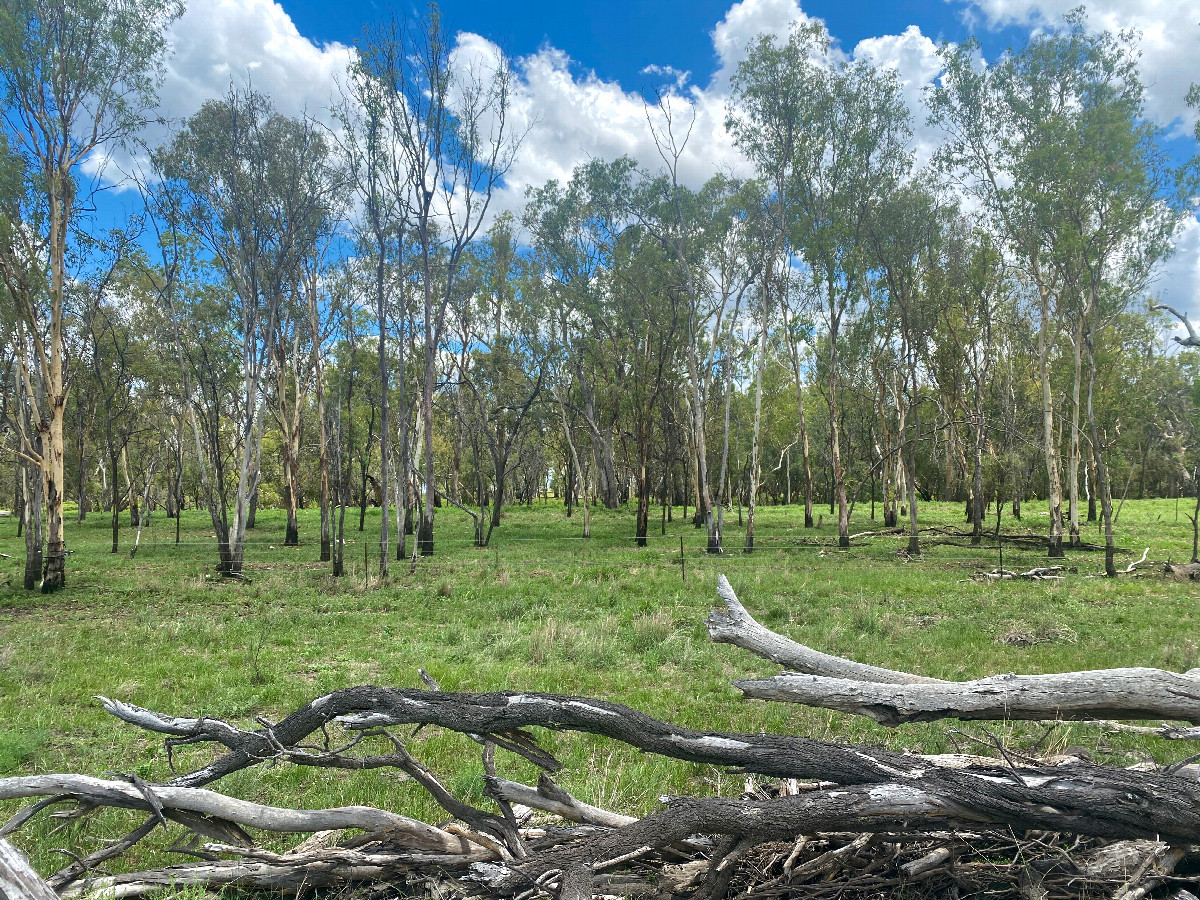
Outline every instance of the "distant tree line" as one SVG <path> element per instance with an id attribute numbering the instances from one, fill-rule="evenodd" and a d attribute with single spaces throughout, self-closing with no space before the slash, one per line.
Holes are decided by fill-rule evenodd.
<path id="1" fill-rule="evenodd" d="M 1197 163 L 1172 167 L 1160 131 L 1147 121 L 1133 38 L 1089 31 L 1080 12 L 985 67 L 974 42 L 942 47 L 943 75 L 926 99 L 945 140 L 926 167 L 914 167 L 911 114 L 894 71 L 837 57 L 819 24 L 756 39 L 733 79 L 726 124 L 755 177 L 716 174 L 699 187 L 683 182 L 681 162 L 697 140 L 691 101 L 673 90 L 646 107 L 662 166 L 648 172 L 629 159 L 595 160 L 529 191 L 522 213 L 497 213 L 493 203 L 523 144 L 512 114 L 514 72 L 505 58 L 467 72 L 453 68 L 451 38 L 437 12 L 367 28 L 326 122 L 280 114 L 268 96 L 238 83 L 184 121 L 162 147 L 141 146 L 179 4 L 170 0 L 11 0 L 0 13 L 0 75 L 5 97 L 0 145 L 0 414 L 27 557 L 25 587 L 51 591 L 65 584 L 64 502 L 111 518 L 113 553 L 124 549 L 119 520 L 203 508 L 212 519 L 219 572 L 239 577 L 257 507 L 286 509 L 286 544 L 312 543 L 340 575 L 345 531 L 381 517 L 380 563 L 435 552 L 435 510 L 448 503 L 470 515 L 475 545 L 488 545 L 507 505 L 554 496 L 588 537 L 592 507 L 634 505 L 637 544 L 676 515 L 691 515 L 712 554 L 727 551 L 723 522 L 736 508 L 751 553 L 759 503 L 791 504 L 810 528 L 826 506 L 846 547 L 853 517 L 880 506 L 884 525 L 909 529 L 909 552 L 920 552 L 919 507 L 932 499 L 961 502 L 974 543 L 1033 498 L 1048 503 L 1050 556 L 1083 541 L 1086 522 L 1104 528 L 1108 572 L 1113 575 L 1118 507 L 1126 498 L 1194 496 L 1200 514 L 1200 345 L 1184 312 L 1154 306 L 1154 277 L 1197 191 Z M 143 193 L 145 211 L 118 229 L 98 231 L 88 210 L 105 161 L 119 147 L 145 166 L 129 178 Z M 301 534 L 298 509 L 320 506 L 320 537 Z M 1176 348 L 1163 335 L 1178 317 L 1189 330 Z"/>

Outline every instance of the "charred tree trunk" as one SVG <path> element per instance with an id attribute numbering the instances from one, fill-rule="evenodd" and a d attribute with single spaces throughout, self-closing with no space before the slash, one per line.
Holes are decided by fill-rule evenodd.
<path id="1" fill-rule="evenodd" d="M 29 464 L 21 464 L 22 502 L 20 523 L 24 534 L 26 553 L 23 584 L 25 590 L 35 590 L 41 581 L 44 563 L 44 532 L 43 519 L 44 497 L 44 481 L 41 469 Z"/>
<path id="2" fill-rule="evenodd" d="M 646 547 L 648 543 L 648 526 L 650 502 L 650 490 L 648 468 L 648 458 L 650 437 L 647 433 L 649 427 L 647 415 L 643 415 L 637 425 L 637 459 L 635 476 L 636 510 L 635 541 L 637 547 Z"/>

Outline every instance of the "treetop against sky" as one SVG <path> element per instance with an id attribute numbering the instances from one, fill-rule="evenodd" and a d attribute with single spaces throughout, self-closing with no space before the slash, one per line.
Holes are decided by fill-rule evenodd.
<path id="1" fill-rule="evenodd" d="M 554 178 L 566 181 L 575 166 L 588 159 L 628 155 L 650 169 L 661 165 L 644 110 L 644 99 L 664 90 L 685 93 L 695 101 L 698 117 L 680 174 L 695 187 L 719 170 L 745 176 L 751 172 L 724 127 L 730 79 L 753 37 L 765 32 L 784 36 L 798 21 L 821 20 L 832 34 L 837 55 L 896 67 L 913 114 L 916 160 L 922 165 L 941 141 L 941 132 L 927 124 L 922 92 L 939 78 L 938 43 L 978 37 L 986 59 L 994 59 L 1009 46 L 1019 46 L 1036 30 L 1048 27 L 1082 2 L 1091 29 L 1134 29 L 1141 33 L 1142 75 L 1147 87 L 1147 115 L 1168 133 L 1167 147 L 1178 162 L 1198 151 L 1192 133 L 1196 113 L 1184 103 L 1189 84 L 1200 81 L 1200 0 L 802 0 L 696 0 L 687 4 L 633 0 L 575 3 L 546 0 L 518 3 L 446 0 L 440 5 L 461 65 L 484 64 L 501 50 L 515 60 L 518 79 L 513 107 L 515 125 L 530 129 L 495 208 L 519 210 L 527 188 Z M 283 114 L 307 113 L 325 118 L 362 28 L 389 18 L 423 12 L 423 4 L 388 4 L 379 0 L 344 0 L 335 6 L 319 0 L 193 0 L 170 32 L 174 51 L 160 95 L 163 119 L 175 122 L 193 114 L 205 100 L 225 95 L 232 81 L 250 81 L 255 89 L 270 95 Z M 1200 222 L 1190 221 L 1178 236 L 1178 249 L 1152 289 L 1166 301 L 1200 315 Z M 100 200 L 120 205 L 137 202 L 126 192 Z M 148 142 L 159 143 L 168 133 L 158 125 Z"/>

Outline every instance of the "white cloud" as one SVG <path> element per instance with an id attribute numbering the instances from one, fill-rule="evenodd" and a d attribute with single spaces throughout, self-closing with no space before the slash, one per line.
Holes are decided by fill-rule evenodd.
<path id="1" fill-rule="evenodd" d="M 567 55 L 548 46 L 516 62 L 520 80 L 514 100 L 516 120 L 531 127 L 500 203 L 504 208 L 519 209 L 526 185 L 538 185 L 551 178 L 567 180 L 574 167 L 592 158 L 610 159 L 626 154 L 651 171 L 663 167 L 648 123 L 646 105 L 641 94 L 625 91 L 617 82 L 601 80 L 593 73 L 576 74 Z M 719 171 L 748 177 L 752 168 L 738 152 L 724 126 L 731 77 L 757 36 L 766 32 L 783 40 L 795 26 L 814 21 L 795 0 L 740 0 L 710 32 L 719 67 L 706 86 L 686 86 L 679 71 L 667 65 L 647 67 L 646 74 L 660 74 L 678 122 L 691 120 L 685 102 L 693 103 L 696 118 L 680 168 L 681 178 L 695 188 Z M 939 74 L 935 44 L 914 25 L 901 34 L 862 41 L 853 54 L 896 69 L 913 113 L 919 163 L 928 159 L 938 137 L 924 128 L 925 111 L 920 99 L 923 89 Z M 835 44 L 830 57 L 840 61 L 848 58 Z M 483 40 L 473 36 L 459 35 L 460 42 Z M 651 119 L 661 121 L 656 109 L 650 108 Z"/>
<path id="2" fill-rule="evenodd" d="M 728 90 L 729 81 L 736 70 L 738 63 L 745 59 L 750 46 L 759 35 L 768 34 L 782 40 L 786 38 L 794 27 L 818 20 L 807 15 L 795 0 L 741 0 L 732 5 L 722 20 L 711 32 L 714 49 L 719 60 L 719 67 L 712 80 L 711 89 L 723 92 Z"/>
<path id="3" fill-rule="evenodd" d="M 1073 8 L 1082 5 L 1087 9 L 1089 29 L 1117 31 L 1131 28 L 1141 32 L 1141 67 L 1143 79 L 1147 86 L 1147 113 L 1160 126 L 1190 127 L 1197 117 L 1185 105 L 1184 98 L 1191 82 L 1200 81 L 1200 67 L 1196 61 L 1196 49 L 1200 44 L 1200 4 L 1193 0 L 956 0 L 965 5 L 969 21 L 981 15 L 987 26 L 994 28 L 1013 25 L 1038 29 L 1054 23 Z"/>
<path id="4" fill-rule="evenodd" d="M 231 84 L 240 89 L 248 86 L 271 97 L 278 111 L 291 117 L 306 114 L 328 121 L 328 110 L 336 93 L 336 83 L 353 57 L 353 48 L 336 43 L 319 46 L 301 35 L 287 13 L 274 0 L 207 0 L 187 5 L 186 13 L 173 23 L 167 35 L 171 50 L 166 60 L 164 80 L 158 91 L 157 121 L 145 129 L 139 138 L 152 148 L 166 141 L 183 120 L 197 112 L 204 102 L 226 96 Z M 128 153 L 112 146 L 86 160 L 83 169 L 91 176 L 127 187 L 122 174 L 146 167 L 146 159 L 132 160 Z"/>
<path id="5" fill-rule="evenodd" d="M 519 79 L 514 98 L 513 118 L 515 127 L 529 129 L 501 196 L 497 198 L 501 208 L 518 210 L 523 206 L 525 187 L 540 185 L 550 179 L 568 181 L 575 167 L 593 158 L 610 160 L 626 154 L 650 171 L 662 167 L 648 120 L 648 102 L 638 93 L 626 91 L 616 82 L 603 80 L 591 72 L 576 76 L 567 55 L 548 46 L 516 62 Z M 681 180 L 696 188 L 719 170 L 749 174 L 724 127 L 725 97 L 716 91 L 694 88 L 681 90 L 678 86 L 680 72 L 663 70 L 659 73 L 667 80 L 663 91 L 681 121 L 691 121 L 686 101 L 694 103 L 696 117 L 680 169 Z M 649 105 L 649 116 L 658 122 L 656 107 Z"/>
<path id="6" fill-rule="evenodd" d="M 1159 275 L 1149 288 L 1150 294 L 1162 302 L 1170 305 L 1189 315 L 1193 321 L 1200 321 L 1200 221 L 1188 216 L 1176 236 L 1176 251 L 1162 267 Z"/>
<path id="7" fill-rule="evenodd" d="M 278 110 L 286 115 L 319 114 L 325 111 L 336 91 L 335 81 L 345 70 L 354 50 L 337 42 L 320 47 L 301 35 L 282 6 L 272 0 L 209 0 L 191 5 L 171 29 L 170 39 L 174 52 L 169 60 L 167 76 L 159 94 L 164 117 L 178 119 L 192 115 L 207 100 L 225 95 L 231 83 L 241 88 L 248 80 L 255 89 L 271 96 Z"/>
<path id="8" fill-rule="evenodd" d="M 924 92 L 939 76 L 941 67 L 936 44 L 915 25 L 910 25 L 903 34 L 864 39 L 855 47 L 853 55 L 856 60 L 866 59 L 878 67 L 894 69 L 901 84 L 905 100 L 911 112 L 916 167 L 923 167 L 929 160 L 943 139 L 941 131 L 926 124 L 928 109 L 924 101 Z"/>

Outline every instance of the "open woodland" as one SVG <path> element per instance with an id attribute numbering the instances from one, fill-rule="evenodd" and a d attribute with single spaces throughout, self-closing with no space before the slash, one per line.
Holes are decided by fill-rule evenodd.
<path id="1" fill-rule="evenodd" d="M 231 890 L 505 898 L 875 896 L 1189 896 L 1200 872 L 1200 779 L 1190 751 L 1200 734 L 1196 588 L 1200 573 L 1200 335 L 1187 312 L 1158 302 L 1154 279 L 1199 191 L 1200 163 L 1174 164 L 1145 114 L 1136 35 L 1091 31 L 1081 10 L 983 67 L 977 44 L 946 45 L 923 113 L 944 138 L 918 166 L 913 117 L 895 71 L 845 59 L 816 22 L 753 41 L 732 80 L 726 123 L 749 173 L 692 175 L 696 111 L 683 89 L 647 97 L 644 113 L 661 165 L 597 158 L 528 191 L 520 210 L 495 203 L 531 125 L 513 116 L 513 65 L 501 55 L 463 63 L 437 10 L 367 26 L 328 109 L 297 119 L 240 80 L 148 146 L 174 0 L 11 0 L 0 12 L 0 427 L 4 450 L 0 547 L 0 836 L 24 848 L 43 880 L 0 840 L 0 890 L 13 899 Z M 91 202 L 116 183 L 139 199 L 127 221 L 99 228 Z"/>

